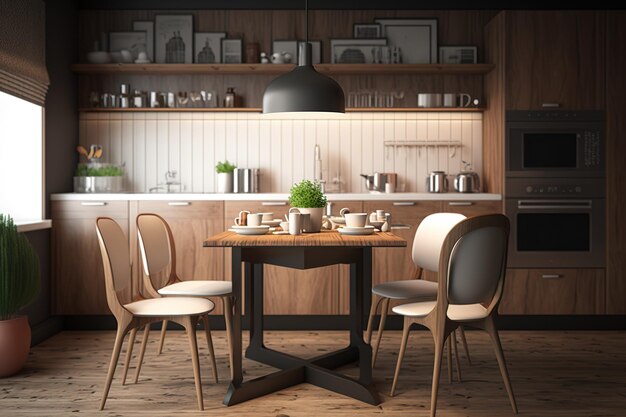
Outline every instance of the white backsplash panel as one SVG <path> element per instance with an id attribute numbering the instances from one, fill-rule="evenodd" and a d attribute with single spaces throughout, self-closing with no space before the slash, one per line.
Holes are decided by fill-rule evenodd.
<path id="1" fill-rule="evenodd" d="M 185 192 L 215 192 L 217 188 L 216 163 L 226 159 L 240 168 L 259 168 L 261 173 L 260 192 L 288 192 L 292 184 L 304 178 L 312 179 L 314 175 L 314 148 L 317 143 L 321 149 L 323 179 L 327 181 L 329 190 L 340 182 L 342 192 L 366 192 L 364 180 L 358 175 L 379 172 L 396 172 L 398 176 L 398 191 L 426 192 L 426 175 L 433 170 L 442 170 L 453 176 L 463 168 L 462 161 L 467 161 L 482 177 L 482 112 L 373 112 L 347 113 L 343 119 L 323 120 L 270 120 L 257 113 L 239 112 L 175 112 L 84 112 L 80 116 L 79 139 L 81 145 L 100 144 L 104 147 L 103 162 L 124 163 L 126 171 L 126 189 L 130 192 L 146 192 L 164 182 L 166 171 L 176 171 Z M 418 142 L 421 146 L 401 146 L 405 142 Z M 426 142 L 434 142 L 443 146 L 423 146 Z M 386 146 L 384 142 L 394 142 L 396 146 Z"/>

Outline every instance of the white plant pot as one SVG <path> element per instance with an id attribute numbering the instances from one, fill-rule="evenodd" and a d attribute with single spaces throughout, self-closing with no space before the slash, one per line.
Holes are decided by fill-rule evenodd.
<path id="1" fill-rule="evenodd" d="M 305 214 L 310 214 L 310 230 L 307 230 L 307 232 L 320 232 L 322 225 L 322 219 L 324 211 L 324 208 L 298 208 L 299 212 Z"/>
<path id="2" fill-rule="evenodd" d="M 218 183 L 217 188 L 217 192 L 222 193 L 233 193 L 233 172 L 229 173 L 218 173 L 217 175 Z"/>

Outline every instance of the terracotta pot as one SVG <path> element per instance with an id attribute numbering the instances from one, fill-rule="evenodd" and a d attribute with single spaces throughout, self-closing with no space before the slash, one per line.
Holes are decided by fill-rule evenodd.
<path id="1" fill-rule="evenodd" d="M 0 321 L 0 377 L 8 377 L 20 371 L 27 359 L 30 348 L 31 338 L 31 330 L 26 316 L 21 316 L 13 319 L 5 320 Z"/>

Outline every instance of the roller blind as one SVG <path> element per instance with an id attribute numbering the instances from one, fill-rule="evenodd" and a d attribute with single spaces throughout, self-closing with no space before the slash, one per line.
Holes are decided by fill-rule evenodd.
<path id="1" fill-rule="evenodd" d="M 0 90 L 44 107 L 45 97 L 49 83 L 45 62 L 45 6 L 43 0 L 0 0 Z"/>

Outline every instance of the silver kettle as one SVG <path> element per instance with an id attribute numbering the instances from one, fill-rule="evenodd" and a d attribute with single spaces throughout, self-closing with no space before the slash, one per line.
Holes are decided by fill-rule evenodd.
<path id="1" fill-rule="evenodd" d="M 480 180 L 479 175 L 475 172 L 471 171 L 471 164 L 464 161 L 462 161 L 465 165 L 465 170 L 457 174 L 454 180 L 454 187 L 455 191 L 462 193 L 476 193 L 480 192 Z"/>

